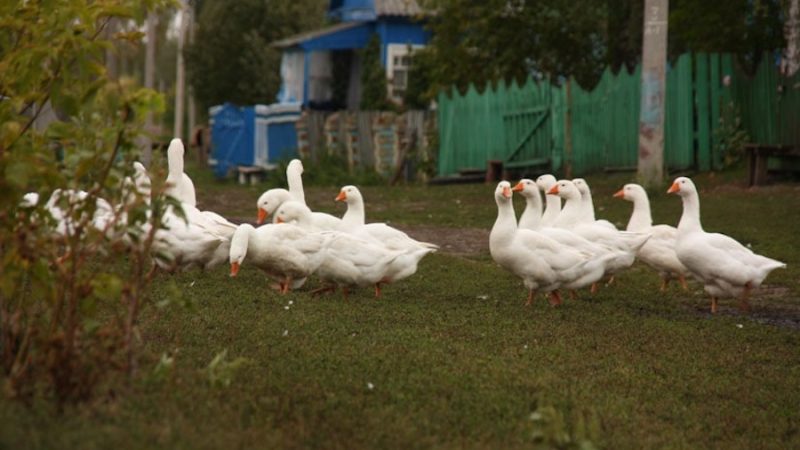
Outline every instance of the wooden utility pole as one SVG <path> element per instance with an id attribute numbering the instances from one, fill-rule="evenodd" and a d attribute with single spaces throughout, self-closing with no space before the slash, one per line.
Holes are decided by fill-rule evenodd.
<path id="1" fill-rule="evenodd" d="M 195 130 L 197 122 L 196 113 L 196 108 L 193 90 L 191 86 L 187 86 L 188 94 L 188 103 L 187 107 L 188 111 L 188 130 L 190 134 L 190 139 Z M 189 45 L 194 44 L 194 34 L 195 22 L 194 18 L 195 12 L 196 2 L 190 1 L 187 10 L 187 36 Z"/>
<path id="2" fill-rule="evenodd" d="M 185 96 L 185 76 L 183 52 L 188 19 L 188 13 L 187 15 L 188 6 L 185 1 L 181 1 L 179 13 L 180 23 L 178 33 L 176 73 L 175 112 L 173 134 L 173 138 L 178 138 L 184 140 L 183 131 Z"/>
<path id="3" fill-rule="evenodd" d="M 664 124 L 666 91 L 665 86 L 665 71 L 667 51 L 668 13 L 668 0 L 645 0 L 643 36 L 643 48 L 641 78 L 641 103 L 639 127 L 638 176 L 644 186 L 657 186 L 663 182 L 664 172 Z"/>
<path id="4" fill-rule="evenodd" d="M 154 89 L 155 69 L 156 31 L 158 17 L 155 11 L 148 11 L 146 23 L 146 44 L 145 67 L 144 82 L 145 88 Z M 142 140 L 143 150 L 142 159 L 145 166 L 149 166 L 152 156 L 152 141 L 150 135 L 153 131 L 153 122 L 152 113 L 148 112 L 146 117 L 145 128 L 146 135 Z"/>

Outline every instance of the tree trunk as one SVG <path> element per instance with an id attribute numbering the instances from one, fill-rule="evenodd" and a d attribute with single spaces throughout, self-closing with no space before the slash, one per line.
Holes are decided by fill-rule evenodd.
<path id="1" fill-rule="evenodd" d="M 185 141 L 183 133 L 185 96 L 185 76 L 183 52 L 189 13 L 187 15 L 188 6 L 182 0 L 179 14 L 181 19 L 178 33 L 176 74 L 175 112 L 173 134 L 173 138 L 178 138 Z"/>
<path id="2" fill-rule="evenodd" d="M 149 11 L 146 23 L 146 38 L 147 40 L 146 47 L 145 70 L 144 83 L 145 88 L 154 89 L 155 70 L 156 30 L 158 17 L 155 11 Z M 141 141 L 143 148 L 143 152 L 142 156 L 144 165 L 149 167 L 152 157 L 152 140 L 150 135 L 153 133 L 153 122 L 152 113 L 148 112 L 146 118 L 145 130 L 146 134 Z"/>

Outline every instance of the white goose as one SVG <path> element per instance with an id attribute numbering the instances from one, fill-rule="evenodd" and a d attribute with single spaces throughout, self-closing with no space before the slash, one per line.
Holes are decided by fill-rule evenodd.
<path id="1" fill-rule="evenodd" d="M 587 223 L 582 221 L 583 214 L 582 201 L 582 196 L 572 181 L 568 180 L 559 180 L 547 193 L 558 195 L 566 200 L 565 204 L 554 225 L 558 227 L 567 229 L 594 243 L 603 245 L 622 252 L 617 258 L 612 259 L 606 274 L 611 276 L 609 283 L 613 282 L 615 274 L 631 266 L 635 260 L 636 253 L 640 247 L 644 245 L 651 236 L 646 233 L 622 232 L 593 222 Z"/>
<path id="2" fill-rule="evenodd" d="M 597 257 L 608 255 L 605 263 L 607 272 L 612 272 L 628 258 L 627 253 L 611 246 L 593 242 L 567 229 L 542 226 L 539 218 L 541 209 L 541 198 L 537 184 L 530 179 L 522 179 L 512 188 L 512 192 L 519 192 L 526 200 L 526 207 L 520 218 L 518 227 L 536 231 L 566 246 L 579 250 L 583 253 Z M 597 286 L 592 284 L 592 293 L 596 292 Z"/>
<path id="3" fill-rule="evenodd" d="M 553 226 L 553 225 L 561 210 L 561 198 L 557 195 L 548 194 L 552 186 L 556 184 L 557 180 L 552 174 L 546 174 L 538 177 L 536 181 L 537 186 L 545 193 L 546 207 L 542 216 L 541 223 L 542 226 Z"/>
<path id="4" fill-rule="evenodd" d="M 392 256 L 389 264 L 382 272 L 382 276 L 374 282 L 376 297 L 381 296 L 381 283 L 392 283 L 406 278 L 416 273 L 419 261 L 427 254 L 436 250 L 424 245 L 409 245 L 418 242 L 410 238 L 406 242 L 401 238 L 387 238 L 386 243 L 365 230 L 349 232 L 341 229 L 335 231 L 340 234 L 346 234 L 356 239 L 348 242 L 357 247 L 364 246 L 370 251 L 379 250 L 385 254 Z M 288 201 L 281 205 L 276 215 L 277 223 L 291 222 L 295 223 L 300 227 L 310 231 L 334 231 L 326 228 L 322 228 L 316 224 L 316 213 L 312 213 L 308 207 L 294 201 Z M 340 238 L 334 242 L 340 243 L 348 239 Z"/>
<path id="5" fill-rule="evenodd" d="M 785 263 L 756 254 L 732 238 L 721 233 L 708 233 L 703 230 L 700 218 L 700 203 L 696 187 L 691 179 L 684 177 L 677 177 L 669 189 L 667 193 L 677 193 L 682 199 L 683 211 L 678 227 L 676 253 L 679 260 L 686 266 L 693 276 L 704 284 L 704 289 L 711 297 L 711 312 L 716 314 L 718 297 L 740 297 L 740 306 L 744 311 L 749 309 L 748 298 L 752 290 L 757 289 L 772 270 L 786 267 Z"/>
<path id="6" fill-rule="evenodd" d="M 257 215 L 257 224 L 261 224 L 272 215 L 274 222 L 275 213 L 282 203 L 294 199 L 288 190 L 280 188 L 274 188 L 266 191 L 261 195 L 257 201 L 258 214 Z"/>
<path id="7" fill-rule="evenodd" d="M 269 189 L 262 194 L 257 201 L 258 214 L 257 217 L 257 224 L 261 224 L 272 215 L 274 223 L 275 213 L 282 203 L 288 201 L 293 200 L 306 205 L 302 180 L 303 167 L 302 162 L 298 159 L 293 159 L 287 166 L 286 170 L 287 182 L 289 190 L 278 188 Z"/>
<path id="8" fill-rule="evenodd" d="M 617 229 L 613 224 L 606 220 L 596 220 L 595 211 L 591 191 L 587 182 L 582 178 L 574 178 L 572 181 L 581 194 L 581 204 L 582 212 L 581 219 L 583 223 L 594 223 L 617 231 Z"/>
<path id="9" fill-rule="evenodd" d="M 289 200 L 281 204 L 276 213 L 275 219 L 276 223 L 289 222 L 296 222 L 300 227 L 310 231 L 338 230 L 341 225 L 341 219 L 326 213 L 317 212 L 313 212 L 304 204 L 293 200 Z"/>
<path id="10" fill-rule="evenodd" d="M 621 198 L 633 203 L 633 211 L 625 230 L 635 232 L 647 232 L 653 236 L 639 249 L 637 256 L 645 263 L 657 271 L 662 278 L 661 291 L 665 291 L 670 280 L 675 278 L 679 280 L 684 289 L 688 289 L 685 278 L 690 272 L 679 260 L 675 251 L 677 228 L 667 225 L 653 225 L 648 195 L 643 187 L 637 184 L 630 183 L 614 194 L 614 197 Z"/>
<path id="11" fill-rule="evenodd" d="M 347 209 L 341 220 L 340 230 L 354 234 L 360 234 L 365 233 L 381 242 L 387 247 L 394 250 L 412 250 L 426 248 L 432 252 L 438 249 L 438 245 L 415 240 L 402 231 L 382 223 L 365 224 L 365 212 L 363 196 L 357 187 L 350 185 L 342 187 L 334 201 L 346 201 Z"/>
<path id="12" fill-rule="evenodd" d="M 494 260 L 502 267 L 520 277 L 529 291 L 527 305 L 531 303 L 537 292 L 550 293 L 550 302 L 554 305 L 560 304 L 561 300 L 557 290 L 563 287 L 569 289 L 578 289 L 589 285 L 597 281 L 603 276 L 605 257 L 594 258 L 573 248 L 561 244 L 535 231 L 518 228 L 511 198 L 512 192 L 510 184 L 506 181 L 501 181 L 495 191 L 495 198 L 498 208 L 498 215 L 490 234 L 490 252 Z"/>
<path id="13" fill-rule="evenodd" d="M 162 268 L 168 270 L 184 269 L 196 266 L 204 270 L 213 268 L 225 262 L 228 258 L 230 241 L 236 226 L 214 213 L 201 211 L 187 203 L 181 202 L 182 214 L 178 214 L 171 206 L 166 209 L 162 217 L 164 228 L 156 231 L 153 246 L 157 253 L 165 255 L 168 259 L 156 258 L 156 263 Z M 141 163 L 135 162 L 134 182 L 136 189 L 148 205 L 150 204 L 151 180 Z M 147 234 L 151 228 L 147 222 L 141 229 L 142 236 Z"/>
<path id="14" fill-rule="evenodd" d="M 293 200 L 297 201 L 305 205 L 306 204 L 302 179 L 302 174 L 304 170 L 301 160 L 293 158 L 287 166 L 286 172 L 288 188 Z"/>
<path id="15" fill-rule="evenodd" d="M 324 259 L 314 274 L 329 285 L 318 290 L 314 293 L 330 291 L 342 286 L 343 296 L 347 298 L 349 288 L 354 287 L 375 286 L 375 297 L 381 297 L 380 283 L 392 281 L 388 278 L 394 271 L 392 265 L 398 258 L 404 256 L 399 252 L 393 252 L 373 242 L 351 234 L 337 231 L 323 231 L 318 234 L 329 236 L 329 243 L 324 252 Z"/>
<path id="16" fill-rule="evenodd" d="M 243 224 L 238 227 L 233 235 L 230 246 L 229 259 L 231 269 L 230 276 L 235 277 L 245 260 L 263 271 L 270 277 L 278 281 L 279 291 L 284 294 L 288 292 L 290 287 L 295 288 L 302 284 L 306 278 L 316 271 L 325 258 L 324 250 L 328 244 L 328 239 L 320 233 L 310 233 L 294 225 L 293 224 L 269 224 L 256 228 L 248 224 Z"/>
<path id="17" fill-rule="evenodd" d="M 171 141 L 167 151 L 168 165 L 168 176 L 166 181 L 168 185 L 166 193 L 174 197 L 183 203 L 196 207 L 196 195 L 194 186 L 192 180 L 184 171 L 184 155 L 185 151 L 183 143 L 178 137 Z"/>

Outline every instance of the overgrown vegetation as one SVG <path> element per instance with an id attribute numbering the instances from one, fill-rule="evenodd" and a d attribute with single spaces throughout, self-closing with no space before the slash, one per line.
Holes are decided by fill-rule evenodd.
<path id="1" fill-rule="evenodd" d="M 102 61 L 103 49 L 110 44 L 103 30 L 111 20 L 142 20 L 142 3 L 123 0 L 93 3 L 63 0 L 56 5 L 38 2 L 4 2 L 0 8 L 0 171 L 0 336 L 0 371 L 4 395 L 32 403 L 40 394 L 60 406 L 89 399 L 103 386 L 112 391 L 119 380 L 136 372 L 138 349 L 138 316 L 147 303 L 146 289 L 151 279 L 151 249 L 164 204 L 157 184 L 151 214 L 146 211 L 145 200 L 129 186 L 123 190 L 123 180 L 137 155 L 135 140 L 141 136 L 146 113 L 163 111 L 163 100 L 154 92 L 138 88 L 129 80 L 110 81 Z M 138 42 L 140 32 L 118 34 L 112 38 Z M 63 120 L 44 122 L 48 109 L 52 108 Z M 168 2 L 147 1 L 144 8 L 159 8 Z M 22 201 L 24 193 L 33 191 L 40 199 Z"/>

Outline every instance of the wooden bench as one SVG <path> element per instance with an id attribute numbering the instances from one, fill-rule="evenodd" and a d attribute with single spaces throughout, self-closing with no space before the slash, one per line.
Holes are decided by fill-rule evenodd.
<path id="1" fill-rule="evenodd" d="M 767 166 L 769 157 L 786 158 L 796 158 L 800 157 L 800 148 L 784 145 L 756 144 L 745 144 L 745 151 L 748 162 L 748 186 L 754 186 L 766 184 L 767 178 Z"/>
<path id="2" fill-rule="evenodd" d="M 260 179 L 263 174 L 267 171 L 263 167 L 249 166 L 237 166 L 238 178 L 239 184 L 243 185 L 249 183 L 254 186 Z"/>

